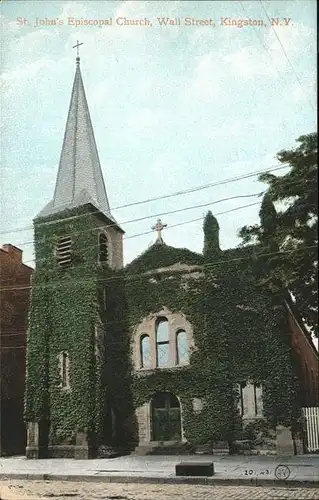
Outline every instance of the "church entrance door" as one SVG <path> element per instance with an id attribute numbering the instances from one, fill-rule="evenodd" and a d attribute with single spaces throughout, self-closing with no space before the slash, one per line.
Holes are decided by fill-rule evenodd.
<path id="1" fill-rule="evenodd" d="M 179 401 L 175 395 L 171 393 L 157 393 L 153 398 L 151 402 L 152 428 L 152 441 L 176 441 L 181 439 L 181 410 Z"/>

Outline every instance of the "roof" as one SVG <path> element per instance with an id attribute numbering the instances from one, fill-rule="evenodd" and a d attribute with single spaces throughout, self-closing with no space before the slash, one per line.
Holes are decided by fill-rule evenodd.
<path id="1" fill-rule="evenodd" d="M 90 203 L 99 211 L 116 224 L 111 214 L 102 172 L 89 111 L 80 69 L 80 60 L 78 56 L 76 64 L 76 69 L 71 98 L 60 159 L 54 197 L 36 217 L 46 217 L 65 210 L 79 207 Z"/>
<path id="2" fill-rule="evenodd" d="M 203 256 L 184 248 L 178 248 L 163 244 L 155 243 L 151 246 L 138 257 L 128 264 L 125 268 L 127 272 L 133 272 L 135 273 L 148 271 L 157 269 L 162 267 L 166 267 L 178 263 L 193 265 L 200 264 L 203 262 Z"/>

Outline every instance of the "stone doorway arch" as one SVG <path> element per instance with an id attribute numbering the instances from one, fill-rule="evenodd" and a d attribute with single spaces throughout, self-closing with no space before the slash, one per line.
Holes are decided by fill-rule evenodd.
<path id="1" fill-rule="evenodd" d="M 181 407 L 178 398 L 173 393 L 167 392 L 161 392 L 154 395 L 151 401 L 151 431 L 152 441 L 181 441 L 182 430 L 181 425 Z"/>

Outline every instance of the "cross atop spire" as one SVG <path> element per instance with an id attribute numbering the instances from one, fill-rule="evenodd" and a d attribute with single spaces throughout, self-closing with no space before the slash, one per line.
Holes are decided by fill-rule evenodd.
<path id="1" fill-rule="evenodd" d="M 77 39 L 77 44 L 71 48 L 77 48 L 77 54 L 76 61 L 78 65 L 80 61 L 79 52 L 79 46 L 83 45 L 83 42 L 80 43 Z"/>
<path id="2" fill-rule="evenodd" d="M 44 217 L 66 210 L 89 204 L 93 205 L 96 209 L 117 225 L 111 214 L 100 163 L 88 106 L 84 89 L 78 57 L 71 98 L 65 131 L 56 184 L 53 199 L 37 216 Z M 74 46 L 79 50 L 80 43 Z"/>

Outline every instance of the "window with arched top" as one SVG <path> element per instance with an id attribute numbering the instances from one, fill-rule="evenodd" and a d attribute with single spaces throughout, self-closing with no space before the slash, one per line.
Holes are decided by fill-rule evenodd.
<path id="1" fill-rule="evenodd" d="M 188 364 L 189 362 L 189 348 L 187 334 L 185 330 L 179 330 L 176 335 L 176 361 L 178 365 Z"/>
<path id="2" fill-rule="evenodd" d="M 99 262 L 102 263 L 107 263 L 108 261 L 108 240 L 107 236 L 104 232 L 99 234 Z"/>
<path id="3" fill-rule="evenodd" d="M 141 368 L 151 368 L 152 366 L 151 346 L 150 337 L 146 334 L 142 334 L 141 338 L 140 339 L 140 348 L 141 364 Z"/>
<path id="4" fill-rule="evenodd" d="M 169 324 L 167 318 L 162 317 L 157 320 L 156 327 L 156 359 L 157 363 L 156 363 L 158 367 L 166 367 L 169 363 Z"/>

